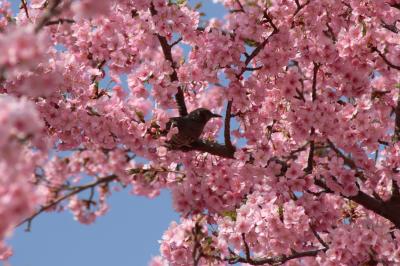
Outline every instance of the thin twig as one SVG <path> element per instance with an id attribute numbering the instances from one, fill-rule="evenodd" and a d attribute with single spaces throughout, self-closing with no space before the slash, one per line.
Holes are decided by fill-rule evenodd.
<path id="1" fill-rule="evenodd" d="M 235 0 L 235 1 L 238 5 L 241 11 L 244 12 L 244 8 L 240 1 L 241 0 Z"/>
<path id="2" fill-rule="evenodd" d="M 94 75 L 91 78 L 91 84 L 94 84 L 93 88 L 92 99 L 98 99 L 104 95 L 105 93 L 105 91 L 99 92 L 99 87 L 97 83 L 95 84 L 97 77 L 98 76 Z M 100 72 L 106 63 L 106 60 L 104 59 L 96 65 L 96 68 L 100 70 Z"/>
<path id="3" fill-rule="evenodd" d="M 314 235 L 317 239 L 322 245 L 327 251 L 329 248 L 328 244 L 322 239 L 318 233 L 311 225 L 310 223 L 310 228 Z"/>
<path id="4" fill-rule="evenodd" d="M 264 11 L 263 15 L 264 17 L 267 21 L 268 22 L 269 22 L 273 29 L 273 33 L 274 31 L 275 33 L 279 31 L 277 27 L 274 23 L 272 19 L 268 14 L 267 11 Z"/>
<path id="5" fill-rule="evenodd" d="M 273 29 L 272 33 L 249 54 L 245 53 L 246 59 L 244 63 L 245 64 L 243 68 L 241 70 L 239 74 L 237 74 L 238 79 L 248 68 L 248 66 L 253 59 L 257 56 L 269 41 L 271 37 L 279 32 L 279 30 L 267 13 L 268 12 L 264 12 L 264 18 L 269 22 Z"/>
<path id="6" fill-rule="evenodd" d="M 174 42 L 170 45 L 171 48 L 176 45 L 180 42 L 182 41 L 182 37 L 179 38 Z"/>
<path id="7" fill-rule="evenodd" d="M 113 174 L 102 178 L 99 178 L 97 181 L 89 183 L 88 184 L 76 187 L 70 192 L 49 203 L 46 205 L 42 206 L 33 214 L 19 223 L 18 222 L 17 227 L 27 222 L 28 226 L 27 231 L 29 231 L 31 223 L 35 217 L 47 210 L 48 210 L 55 206 L 61 202 L 79 193 L 88 189 L 90 189 L 97 186 L 101 184 L 108 183 L 117 179 L 117 176 Z"/>
<path id="8" fill-rule="evenodd" d="M 21 0 L 21 4 L 20 8 L 24 9 L 25 14 L 28 19 L 30 19 L 30 18 L 27 5 L 27 1 L 25 0 Z"/>
<path id="9" fill-rule="evenodd" d="M 335 146 L 333 142 L 331 142 L 328 138 L 327 141 L 329 145 L 329 146 L 337 155 L 343 159 L 344 163 L 345 164 L 354 170 L 356 170 L 358 169 L 355 163 L 352 159 L 348 157 L 344 154 Z"/>

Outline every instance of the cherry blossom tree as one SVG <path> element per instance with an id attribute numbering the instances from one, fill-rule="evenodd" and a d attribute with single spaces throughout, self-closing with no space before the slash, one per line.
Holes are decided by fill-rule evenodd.
<path id="1" fill-rule="evenodd" d="M 220 0 L 229 12 L 223 19 L 203 19 L 200 5 L 193 7 L 181 0 L 80 0 L 21 0 L 20 12 L 13 17 L 8 1 L 0 0 L 0 240 L 0 259 L 7 259 L 13 252 L 5 242 L 8 235 L 19 225 L 29 228 L 37 216 L 50 211 L 70 211 L 79 222 L 89 224 L 108 211 L 107 197 L 128 186 L 133 194 L 154 198 L 163 188 L 171 191 L 175 210 L 181 215 L 181 221 L 172 223 L 162 237 L 159 254 L 149 265 L 224 265 L 240 263 L 246 265 L 400 265 L 400 35 L 397 23 L 400 19 L 400 0 Z M 164 145 L 170 135 L 163 134 L 170 116 L 183 116 L 201 106 L 225 117 L 209 121 L 200 139 L 183 149 L 169 149 Z"/>

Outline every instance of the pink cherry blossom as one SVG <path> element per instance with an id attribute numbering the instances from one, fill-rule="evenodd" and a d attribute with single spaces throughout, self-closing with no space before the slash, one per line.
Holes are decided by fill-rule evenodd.
<path id="1" fill-rule="evenodd" d="M 399 43 L 400 2 L 396 0 L 384 1 L 362 0 L 337 1 L 275 0 L 268 1 L 218 0 L 229 12 L 223 17 L 208 19 L 185 1 L 148 0 L 128 1 L 30 1 L 13 16 L 8 1 L 0 1 L 0 169 L 0 259 L 5 260 L 14 253 L 6 243 L 16 226 L 27 224 L 29 230 L 33 220 L 44 212 L 70 211 L 75 219 L 84 224 L 91 224 L 109 211 L 108 196 L 126 188 L 133 194 L 154 198 L 165 188 L 171 192 L 173 206 L 182 219 L 172 223 L 160 240 L 160 255 L 153 258 L 149 265 L 223 265 L 239 263 L 246 265 L 276 264 L 295 265 L 398 265 L 400 259 L 398 246 L 400 222 L 399 205 L 400 160 Z M 184 116 L 200 106 L 224 117 L 211 119 L 205 126 L 200 138 L 187 147 L 174 149 L 164 144 L 181 129 L 168 127 L 171 117 Z"/>

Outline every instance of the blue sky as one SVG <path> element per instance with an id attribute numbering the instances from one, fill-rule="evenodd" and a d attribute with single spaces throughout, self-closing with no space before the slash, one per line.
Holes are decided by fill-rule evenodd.
<path id="1" fill-rule="evenodd" d="M 111 209 L 107 215 L 98 219 L 94 224 L 89 226 L 83 225 L 75 221 L 69 212 L 57 213 L 45 213 L 36 218 L 33 222 L 31 232 L 24 232 L 25 227 L 21 226 L 8 241 L 14 248 L 15 254 L 10 260 L 12 266 L 86 266 L 90 265 L 101 266 L 124 266 L 131 265 L 136 266 L 147 265 L 151 257 L 159 254 L 159 246 L 158 241 L 172 220 L 178 220 L 179 218 L 172 208 L 170 193 L 166 190 L 157 198 L 152 200 L 142 197 L 134 196 L 129 193 L 129 189 L 119 192 L 115 192 L 108 200 Z M 225 11 L 221 5 L 214 4 L 210 1 L 202 1 L 204 6 L 200 9 L 207 14 L 206 18 L 213 17 L 222 17 Z M 18 9 L 19 1 L 12 0 L 14 11 Z M 200 1 L 188 1 L 192 4 Z"/>

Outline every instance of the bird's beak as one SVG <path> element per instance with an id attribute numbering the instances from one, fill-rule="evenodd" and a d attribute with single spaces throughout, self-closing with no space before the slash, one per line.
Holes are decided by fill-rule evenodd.
<path id="1" fill-rule="evenodd" d="M 218 114 L 214 114 L 213 112 L 212 117 L 222 117 L 222 116 Z"/>

